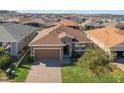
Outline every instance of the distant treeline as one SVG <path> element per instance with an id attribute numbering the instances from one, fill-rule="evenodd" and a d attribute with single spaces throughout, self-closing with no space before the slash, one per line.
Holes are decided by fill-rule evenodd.
<path id="1" fill-rule="evenodd" d="M 0 14 L 11 14 L 18 13 L 16 11 L 12 11 L 6 10 L 0 10 Z"/>

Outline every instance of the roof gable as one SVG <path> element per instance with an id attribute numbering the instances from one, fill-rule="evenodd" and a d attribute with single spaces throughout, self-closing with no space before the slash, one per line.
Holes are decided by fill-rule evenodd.
<path id="1" fill-rule="evenodd" d="M 66 34 L 68 33 L 63 32 L 57 36 L 60 38 L 68 37 L 72 39 L 74 38 L 74 37 L 70 35 Z"/>
<path id="2" fill-rule="evenodd" d="M 62 37 L 67 36 L 75 39 L 79 41 L 77 42 L 91 42 L 83 33 L 78 30 L 72 29 L 74 28 L 67 27 L 60 25 L 55 26 L 44 30 L 43 30 L 40 32 L 39 33 L 31 42 L 29 45 L 29 46 L 32 45 L 39 45 L 43 44 L 41 45 L 48 44 L 54 44 L 63 45 L 64 44 L 61 39 Z"/>

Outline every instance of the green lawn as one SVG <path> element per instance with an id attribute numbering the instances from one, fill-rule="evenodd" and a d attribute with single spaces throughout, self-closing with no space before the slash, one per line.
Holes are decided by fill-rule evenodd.
<path id="1" fill-rule="evenodd" d="M 16 70 L 16 77 L 14 79 L 15 82 L 24 82 L 26 79 L 30 69 L 31 69 L 32 63 L 32 61 L 28 59 L 29 55 L 29 53 L 24 59 L 22 63 Z"/>
<path id="2" fill-rule="evenodd" d="M 5 75 L 0 69 L 0 81 Z"/>
<path id="3" fill-rule="evenodd" d="M 124 72 L 121 71 L 121 70 L 114 66 L 114 68 L 113 72 L 109 72 L 105 74 L 104 75 L 104 76 L 100 78 L 96 77 L 94 73 L 87 69 L 86 68 L 85 66 L 81 68 L 82 67 L 76 66 L 62 66 L 62 76 L 63 82 L 68 83 L 82 83 L 80 82 L 85 83 L 113 83 L 120 82 L 124 82 Z"/>

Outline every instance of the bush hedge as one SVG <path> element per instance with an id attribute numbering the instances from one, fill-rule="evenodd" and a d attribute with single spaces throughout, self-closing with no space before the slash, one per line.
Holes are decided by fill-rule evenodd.
<path id="1" fill-rule="evenodd" d="M 11 61 L 10 62 L 10 57 L 7 55 L 2 55 L 4 56 L 0 56 L 0 69 L 4 69 L 5 68 L 9 65 Z"/>
<path id="2" fill-rule="evenodd" d="M 103 75 L 105 73 L 109 71 L 109 72 L 113 70 L 112 69 L 110 65 L 109 64 L 109 59 L 107 54 L 103 51 L 99 49 L 89 49 L 79 58 L 78 63 L 79 66 L 84 67 L 84 66 L 87 67 L 87 70 L 91 70 L 93 73 L 99 77 Z"/>

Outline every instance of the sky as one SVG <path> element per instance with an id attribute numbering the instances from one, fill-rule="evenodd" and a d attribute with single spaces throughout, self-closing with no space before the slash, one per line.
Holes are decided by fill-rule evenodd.
<path id="1" fill-rule="evenodd" d="M 57 14 L 62 13 L 72 13 L 85 14 L 118 14 L 123 15 L 124 14 L 124 10 L 18 10 L 18 12 L 27 13 L 53 13 Z"/>

